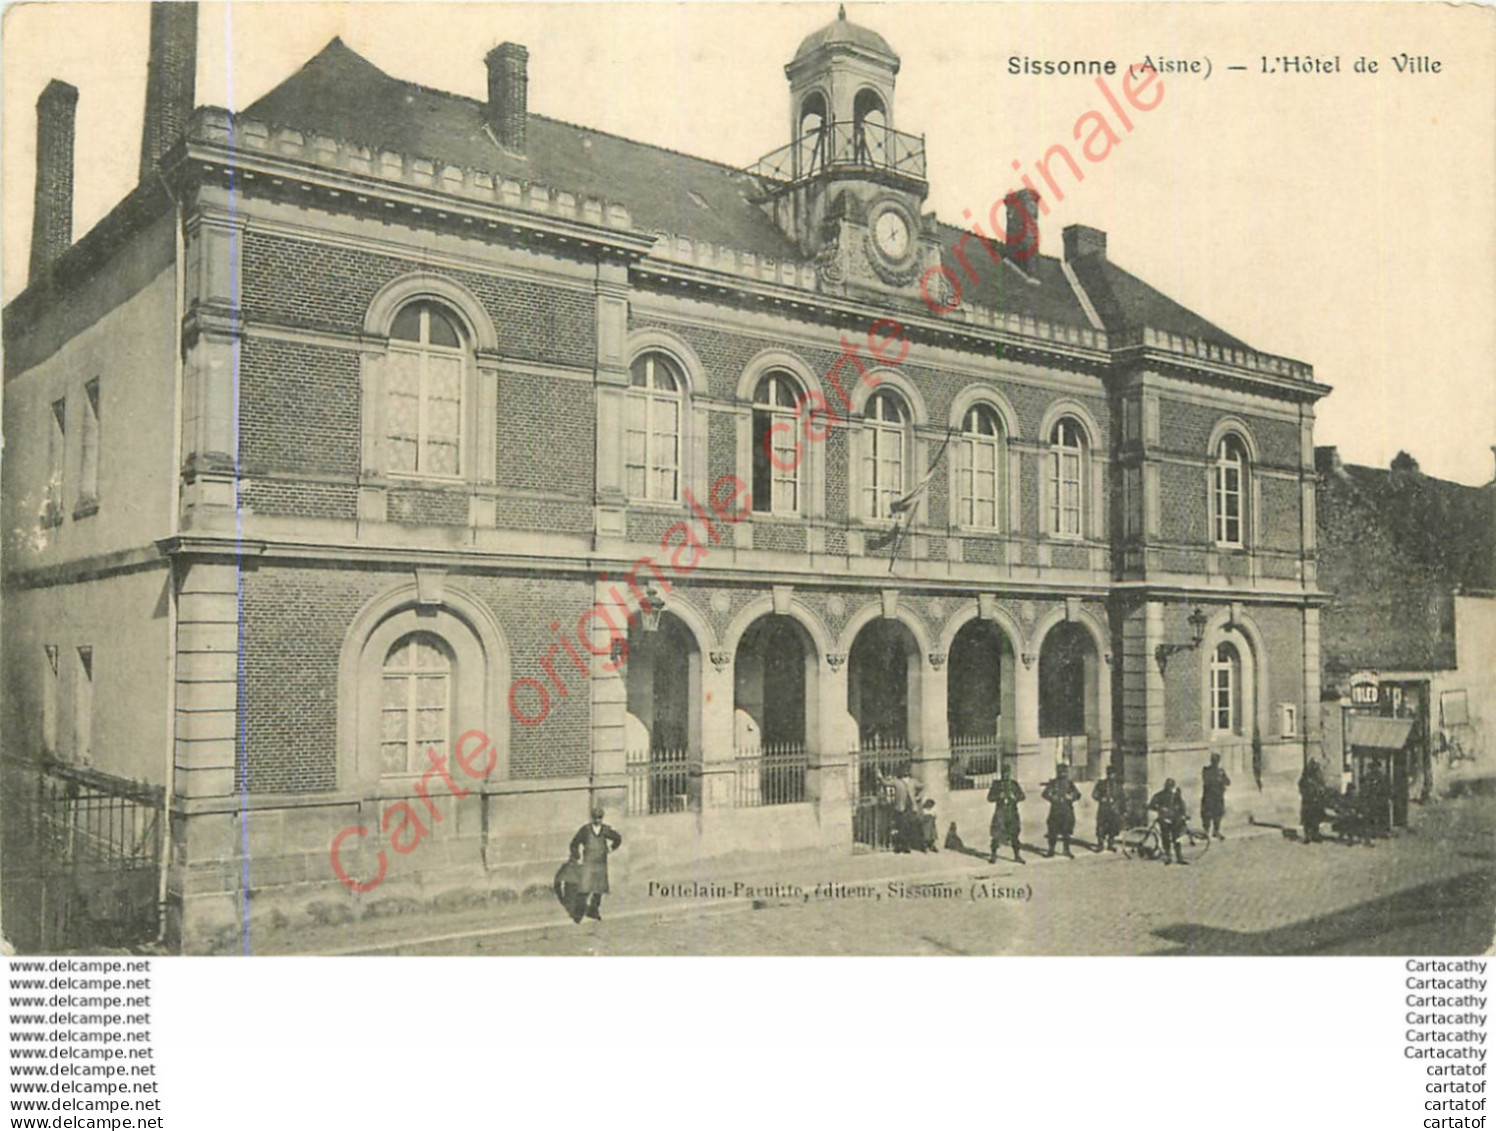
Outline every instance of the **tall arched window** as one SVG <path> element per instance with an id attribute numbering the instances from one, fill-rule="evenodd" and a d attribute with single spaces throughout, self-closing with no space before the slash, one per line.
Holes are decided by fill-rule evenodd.
<path id="1" fill-rule="evenodd" d="M 446 308 L 429 301 L 417 301 L 402 307 L 391 325 L 387 377 L 387 466 L 390 473 L 458 479 L 462 473 L 461 439 L 463 414 L 462 400 L 467 352 L 457 319 Z"/>
<path id="2" fill-rule="evenodd" d="M 882 99 L 875 91 L 866 88 L 859 91 L 854 100 L 853 115 L 854 158 L 858 163 L 881 165 L 887 164 L 887 115 Z"/>
<path id="3" fill-rule="evenodd" d="M 430 768 L 428 749 L 444 760 L 449 742 L 452 693 L 452 660 L 446 644 L 433 633 L 417 632 L 402 637 L 391 647 L 383 665 L 380 726 L 381 773 L 385 775 L 419 774 Z"/>
<path id="4" fill-rule="evenodd" d="M 752 430 L 753 458 L 752 504 L 754 512 L 796 515 L 801 513 L 801 458 L 796 451 L 798 422 L 796 408 L 802 397 L 799 383 L 784 370 L 773 370 L 761 377 L 755 387 Z"/>
<path id="5" fill-rule="evenodd" d="M 1055 423 L 1049 439 L 1048 468 L 1048 530 L 1053 536 L 1078 537 L 1084 532 L 1086 436 L 1078 421 L 1071 417 L 1064 417 Z"/>
<path id="6" fill-rule="evenodd" d="M 1242 687 L 1240 655 L 1234 645 L 1224 642 L 1217 645 L 1211 661 L 1210 676 L 1210 716 L 1212 733 L 1218 735 L 1237 734 L 1241 732 L 1241 707 Z"/>
<path id="7" fill-rule="evenodd" d="M 1221 439 L 1216 451 L 1213 479 L 1214 538 L 1218 545 L 1237 547 L 1244 545 L 1247 459 L 1244 446 L 1240 438 L 1232 433 Z"/>
<path id="8" fill-rule="evenodd" d="M 969 409 L 965 415 L 956 459 L 958 523 L 968 527 L 994 529 L 999 526 L 1000 515 L 999 495 L 1002 440 L 1002 429 L 996 413 L 989 405 L 979 404 Z"/>
<path id="9" fill-rule="evenodd" d="M 662 354 L 653 352 L 641 355 L 632 365 L 626 412 L 625 483 L 630 499 L 671 502 L 678 501 L 681 457 L 682 410 L 684 381 L 675 363 Z"/>
<path id="10" fill-rule="evenodd" d="M 897 396 L 887 391 L 874 394 L 868 402 L 864 423 L 861 485 L 864 517 L 875 519 L 893 518 L 892 504 L 906 494 L 910 444 L 908 409 Z"/>

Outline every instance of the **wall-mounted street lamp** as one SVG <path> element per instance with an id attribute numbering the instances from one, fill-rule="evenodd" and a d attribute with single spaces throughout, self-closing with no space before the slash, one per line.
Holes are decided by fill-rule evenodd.
<path id="1" fill-rule="evenodd" d="M 664 598 L 651 583 L 646 588 L 643 599 L 640 604 L 641 628 L 647 632 L 654 632 L 658 629 L 662 612 L 665 606 Z"/>
<path id="2" fill-rule="evenodd" d="M 1165 670 L 1170 657 L 1179 652 L 1197 649 L 1202 643 L 1208 619 L 1202 608 L 1197 606 L 1186 620 L 1191 630 L 1192 640 L 1188 643 L 1160 643 L 1155 650 L 1155 658 L 1161 673 Z"/>

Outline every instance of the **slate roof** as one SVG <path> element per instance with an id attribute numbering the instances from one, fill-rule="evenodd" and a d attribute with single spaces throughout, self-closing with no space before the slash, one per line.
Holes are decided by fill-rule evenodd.
<path id="1" fill-rule="evenodd" d="M 529 113 L 525 157 L 502 150 L 483 126 L 484 102 L 393 78 L 335 38 L 293 75 L 241 112 L 243 117 L 369 146 L 624 204 L 638 227 L 782 260 L 804 261 L 799 251 L 754 200 L 761 194 L 760 182 L 740 169 L 536 114 Z M 979 278 L 974 284 L 952 251 L 965 230 L 941 224 L 945 265 L 963 282 L 962 302 L 1082 328 L 1090 323 L 1056 257 L 1039 255 L 1024 264 L 1037 287 L 1008 267 L 995 264 L 975 236 L 967 239 L 966 256 Z M 1243 349 L 1245 344 L 1104 258 L 1077 260 L 1075 269 L 1108 331 L 1150 327 Z M 875 35 L 839 19 L 816 35 L 849 29 Z M 1045 230 L 1047 246 L 1057 246 L 1060 233 Z"/>

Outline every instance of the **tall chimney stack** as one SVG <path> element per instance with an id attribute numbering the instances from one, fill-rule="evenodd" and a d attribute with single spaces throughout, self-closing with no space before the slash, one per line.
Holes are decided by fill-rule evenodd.
<path id="1" fill-rule="evenodd" d="M 1039 221 L 1040 201 L 1038 193 L 1028 187 L 1008 194 L 1005 199 L 1007 213 L 1006 232 L 1006 243 L 1009 254 L 1017 265 L 1021 266 L 1038 254 L 1040 243 Z"/>
<path id="2" fill-rule="evenodd" d="M 75 119 L 78 90 L 69 84 L 53 78 L 37 101 L 37 159 L 29 279 L 34 283 L 72 243 Z"/>
<path id="3" fill-rule="evenodd" d="M 488 101 L 486 111 L 486 121 L 501 146 L 512 153 L 523 154 L 526 146 L 527 104 L 527 69 L 528 51 L 523 45 L 506 42 L 492 49 L 485 58 L 488 72 Z"/>
<path id="4" fill-rule="evenodd" d="M 195 82 L 197 39 L 197 6 L 195 2 L 166 2 L 154 0 L 150 9 L 150 33 L 145 115 L 140 163 L 140 176 L 142 180 L 154 172 L 160 159 L 184 134 L 195 105 Z"/>

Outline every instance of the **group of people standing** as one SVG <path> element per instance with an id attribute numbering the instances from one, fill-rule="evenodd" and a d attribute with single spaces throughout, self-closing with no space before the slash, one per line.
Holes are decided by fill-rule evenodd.
<path id="1" fill-rule="evenodd" d="M 1304 844 L 1321 843 L 1325 840 L 1320 828 L 1328 818 L 1334 833 L 1345 843 L 1373 846 L 1373 838 L 1390 834 L 1390 787 L 1378 764 L 1372 761 L 1361 776 L 1360 787 L 1351 782 L 1342 794 L 1327 783 L 1319 762 L 1311 759 L 1306 766 L 1298 782 L 1301 805 L 1300 814 Z"/>
<path id="2" fill-rule="evenodd" d="M 1005 761 L 986 798 L 995 806 L 990 828 L 991 843 L 989 862 L 996 863 L 999 847 L 1010 846 L 1015 862 L 1022 864 L 1020 802 L 1027 800 L 1024 790 L 1011 776 L 1011 765 Z M 1053 857 L 1056 844 L 1061 843 L 1064 856 L 1074 859 L 1070 846 L 1076 823 L 1074 805 L 1083 796 L 1070 777 L 1068 765 L 1059 764 L 1054 778 L 1044 784 L 1041 797 L 1050 804 L 1046 826 L 1047 856 Z M 1109 765 L 1105 777 L 1094 785 L 1091 797 L 1097 804 L 1095 837 L 1091 851 L 1116 851 L 1116 839 L 1125 829 L 1126 804 L 1122 780 Z M 1176 781 L 1170 777 L 1148 803 L 1148 809 L 1157 814 L 1163 849 L 1163 863 L 1186 863 L 1178 840 L 1185 835 L 1189 813 Z M 1202 774 L 1201 818 L 1207 834 L 1224 839 L 1219 827 L 1226 811 L 1225 795 L 1231 781 L 1215 753 Z"/>

